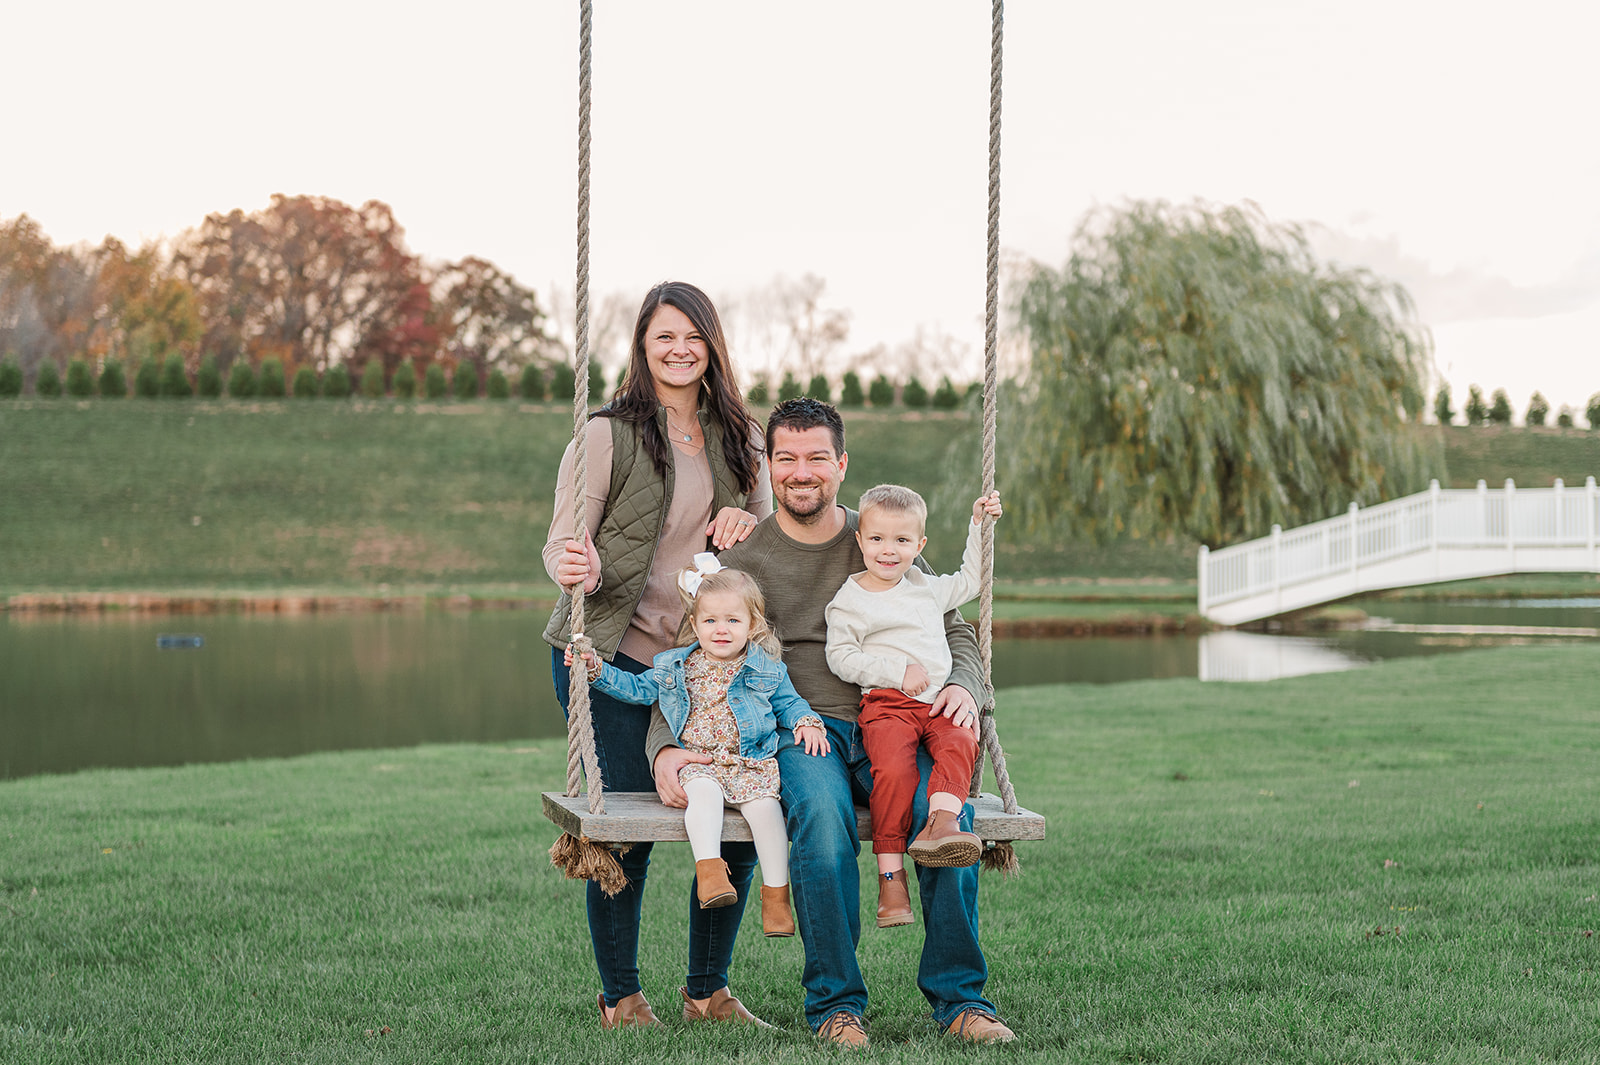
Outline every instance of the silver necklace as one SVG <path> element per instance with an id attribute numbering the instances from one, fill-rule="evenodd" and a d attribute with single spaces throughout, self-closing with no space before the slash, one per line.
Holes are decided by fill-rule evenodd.
<path id="1" fill-rule="evenodd" d="M 677 426 L 673 426 L 668 418 L 669 427 L 676 432 L 682 433 L 682 441 L 686 443 L 692 443 L 692 434 L 688 431 L 684 430 Z"/>

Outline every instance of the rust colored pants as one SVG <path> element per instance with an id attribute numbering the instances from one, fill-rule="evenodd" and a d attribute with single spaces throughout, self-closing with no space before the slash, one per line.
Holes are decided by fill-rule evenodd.
<path id="1" fill-rule="evenodd" d="M 977 752 L 977 737 L 971 729 L 953 724 L 946 716 L 929 717 L 930 706 L 895 689 L 874 689 L 863 696 L 858 720 L 864 746 L 871 763 L 873 786 L 869 799 L 873 831 L 873 853 L 904 854 L 910 833 L 914 798 L 919 781 L 916 751 L 919 744 L 927 749 L 934 762 L 928 784 L 929 794 L 943 791 L 965 798 L 969 790 Z"/>

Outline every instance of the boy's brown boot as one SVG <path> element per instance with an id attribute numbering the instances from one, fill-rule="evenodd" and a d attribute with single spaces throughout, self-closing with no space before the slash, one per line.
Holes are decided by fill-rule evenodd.
<path id="1" fill-rule="evenodd" d="M 697 895 L 701 909 L 718 908 L 730 905 L 737 901 L 738 896 L 728 877 L 728 867 L 725 861 L 719 858 L 700 860 L 696 862 Z"/>
<path id="2" fill-rule="evenodd" d="M 879 928 L 911 924 L 913 920 L 907 885 L 906 871 L 902 869 L 891 873 L 881 873 L 878 878 L 879 890 L 879 903 L 877 909 L 877 924 Z"/>
<path id="3" fill-rule="evenodd" d="M 979 862 L 982 852 L 982 841 L 974 834 L 961 830 L 957 813 L 937 809 L 930 814 L 923 830 L 906 849 L 917 864 L 935 867 L 957 867 L 974 865 Z"/>
<path id="4" fill-rule="evenodd" d="M 785 884 L 777 887 L 762 886 L 760 890 L 762 921 L 764 935 L 768 937 L 789 937 L 795 935 L 795 923 L 791 906 L 789 885 Z"/>

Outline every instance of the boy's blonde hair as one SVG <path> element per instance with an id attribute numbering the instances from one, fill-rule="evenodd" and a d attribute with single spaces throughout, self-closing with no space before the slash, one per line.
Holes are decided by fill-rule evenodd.
<path id="1" fill-rule="evenodd" d="M 891 484 L 880 484 L 869 489 L 863 493 L 858 504 L 858 513 L 862 519 L 874 509 L 882 508 L 915 516 L 919 525 L 919 532 L 925 532 L 928 511 L 924 499 L 915 491 L 903 486 Z"/>
<path id="2" fill-rule="evenodd" d="M 715 572 L 703 574 L 696 594 L 691 595 L 679 584 L 680 596 L 685 606 L 685 614 L 678 633 L 678 646 L 687 646 L 695 641 L 694 622 L 697 600 L 708 593 L 730 592 L 739 595 L 750 615 L 749 642 L 759 647 L 777 662 L 782 660 L 782 645 L 766 620 L 764 598 L 755 579 L 745 571 L 724 568 Z M 685 568 L 685 573 L 697 573 L 696 567 Z"/>

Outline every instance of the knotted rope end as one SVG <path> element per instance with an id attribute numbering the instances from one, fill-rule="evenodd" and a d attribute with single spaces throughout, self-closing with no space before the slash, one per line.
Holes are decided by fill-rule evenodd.
<path id="1" fill-rule="evenodd" d="M 613 897 L 629 885 L 617 857 L 627 851 L 626 845 L 615 852 L 606 845 L 585 837 L 579 838 L 564 832 L 549 849 L 551 865 L 563 870 L 566 879 L 595 880 L 607 897 Z"/>
<path id="2" fill-rule="evenodd" d="M 1007 841 L 992 841 L 986 846 L 980 861 L 981 869 L 998 871 L 1006 878 L 1019 876 L 1021 872 L 1020 861 L 1011 842 Z"/>

